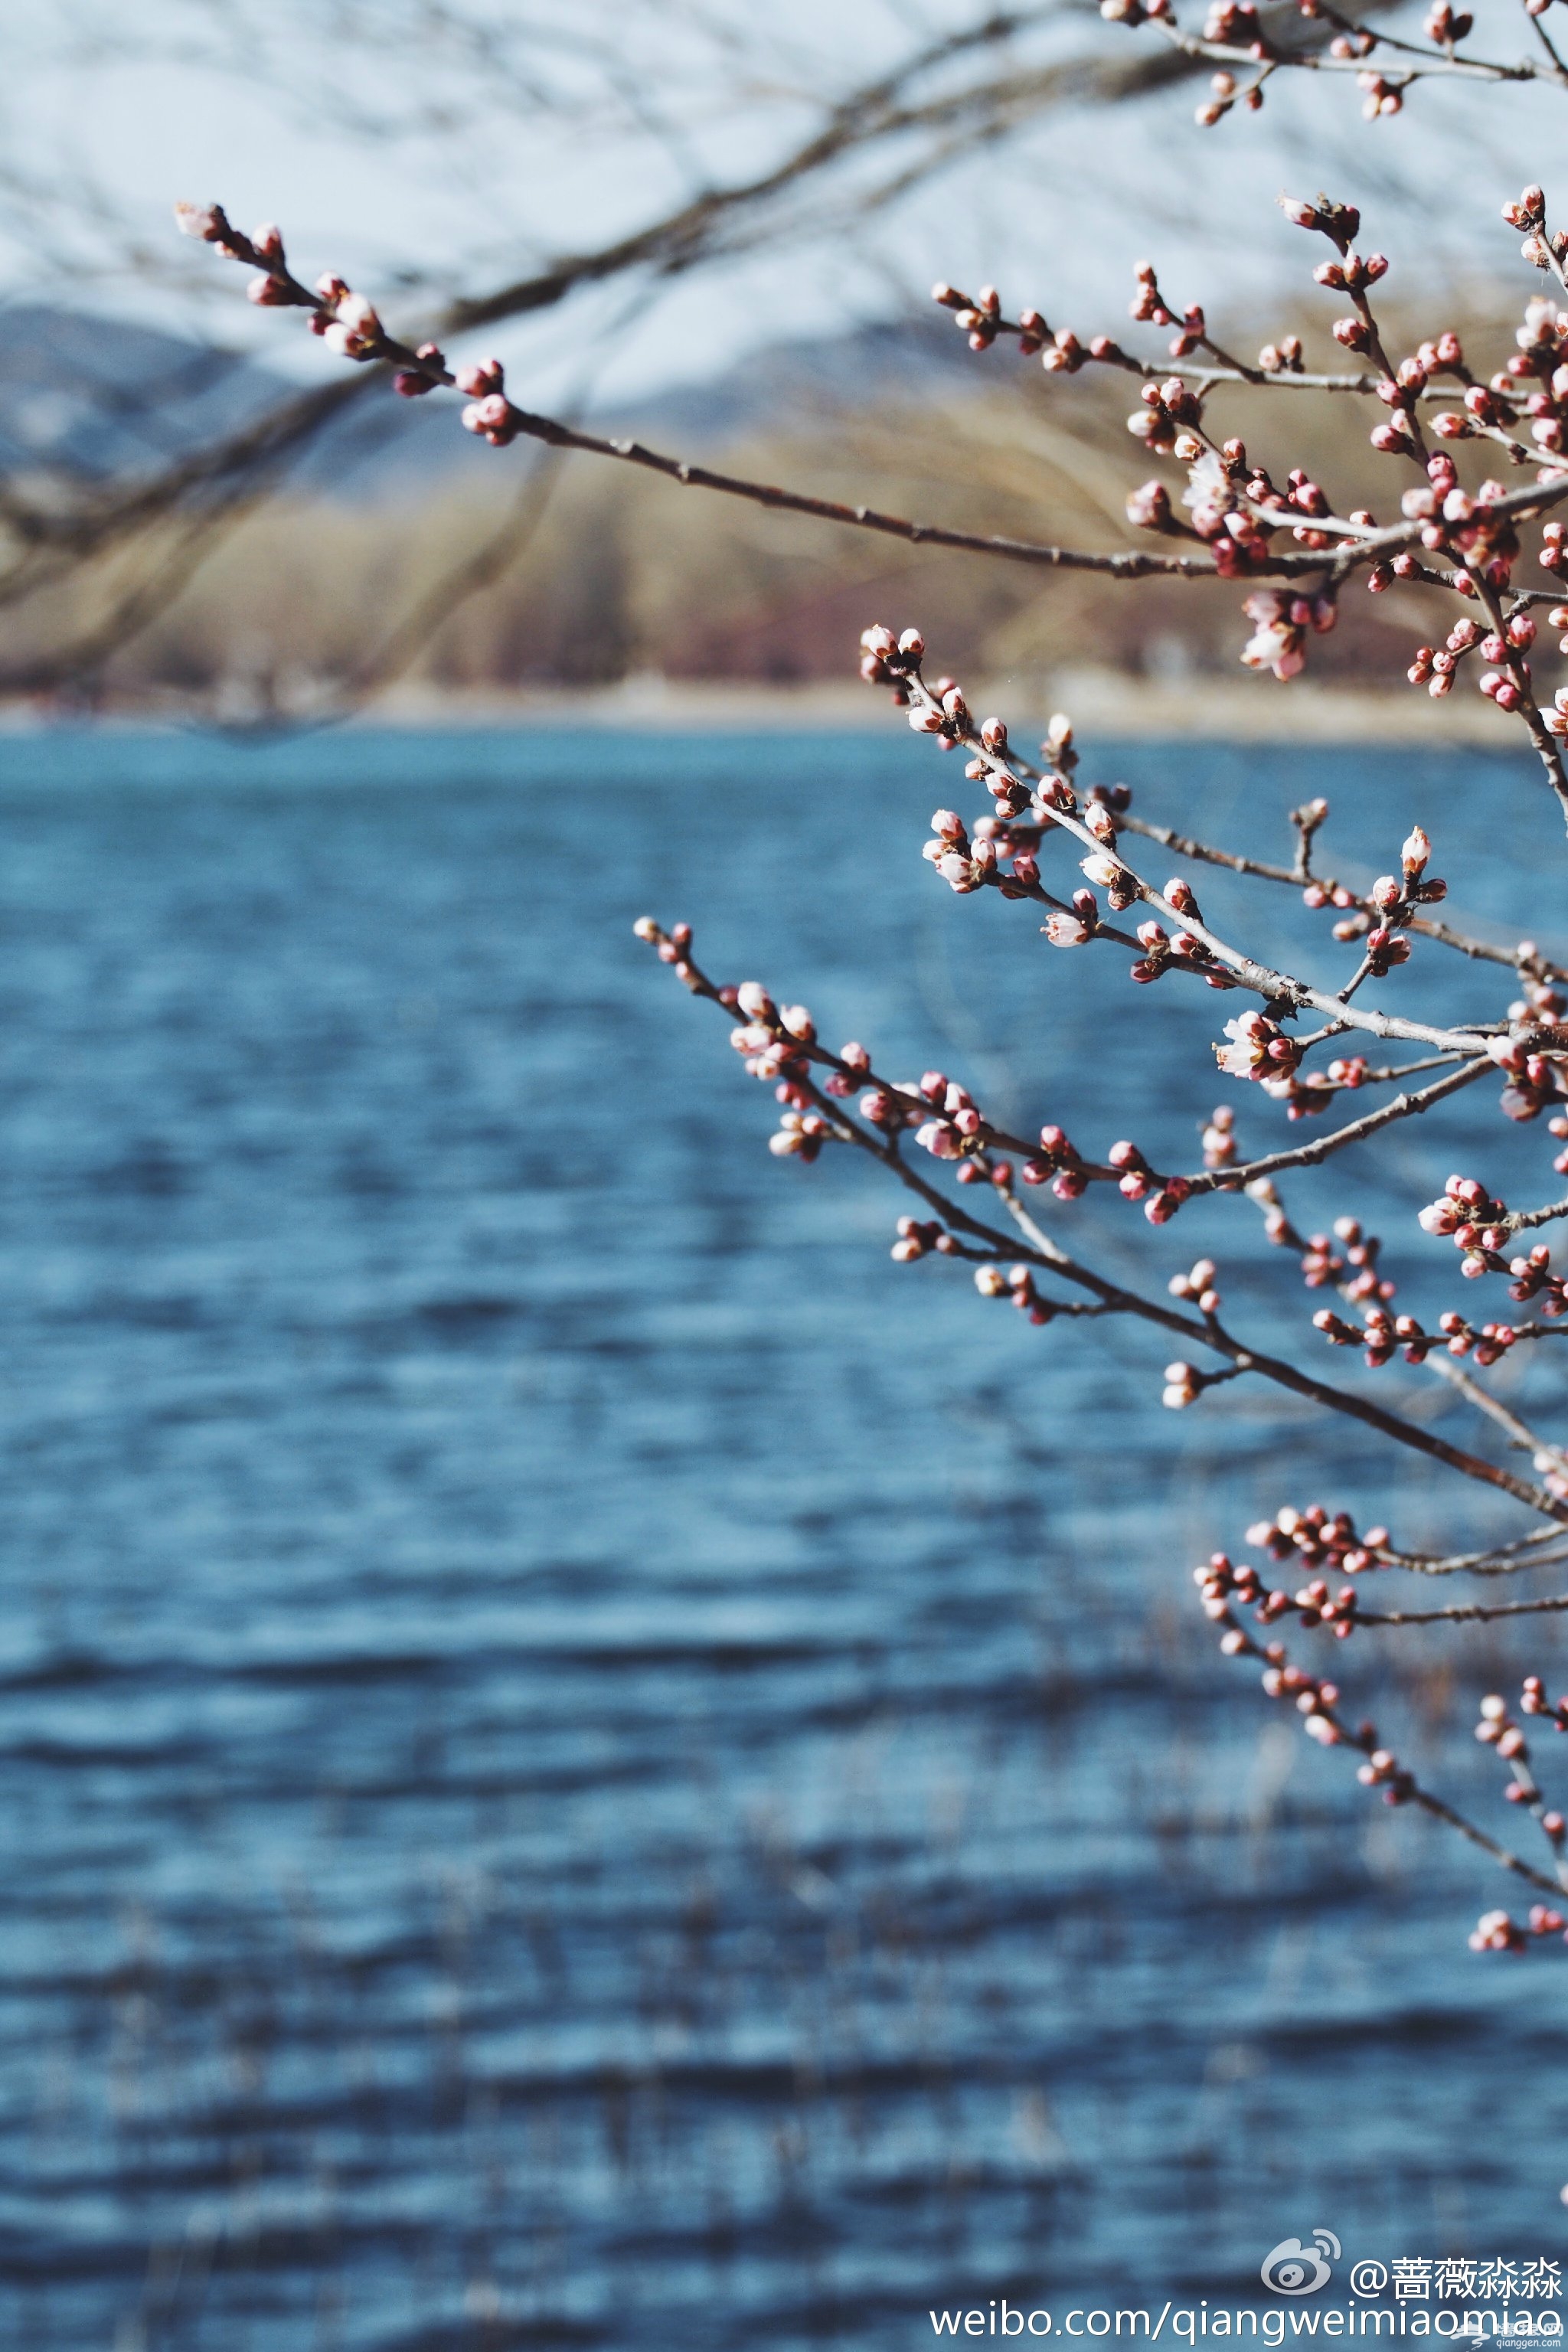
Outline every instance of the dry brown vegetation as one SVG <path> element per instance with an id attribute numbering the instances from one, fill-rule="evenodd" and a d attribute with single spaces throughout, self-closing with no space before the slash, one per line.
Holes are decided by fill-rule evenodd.
<path id="1" fill-rule="evenodd" d="M 588 458 L 539 460 L 521 450 L 495 453 L 495 493 L 449 486 L 419 501 L 362 506 L 282 494 L 265 499 L 210 548 L 181 593 L 102 666 L 108 698 L 234 695 L 292 708 L 360 693 L 396 676 L 447 692 L 611 682 L 630 675 L 780 682 L 847 678 L 867 620 L 919 617 L 946 663 L 998 678 L 1082 664 L 1157 680 L 1236 672 L 1238 590 L 1225 583 L 1148 580 L 1133 596 L 1117 581 L 929 551 L 726 500 Z M 730 442 L 722 457 L 731 468 L 935 521 L 1097 549 L 1130 543 L 1122 500 L 1148 467 L 1125 427 L 1132 381 L 1101 369 L 1054 379 L 1001 352 L 976 358 L 974 393 L 869 412 L 812 410 L 786 431 Z M 1222 420 L 1266 458 L 1283 445 L 1320 474 L 1338 511 L 1389 500 L 1388 470 L 1364 439 L 1382 409 L 1346 400 L 1325 425 L 1310 399 L 1281 420 L 1279 401 L 1240 390 L 1228 396 Z M 1423 626 L 1420 592 L 1399 588 L 1314 649 L 1313 671 L 1394 683 Z M 135 588 L 127 569 L 38 600 L 12 634 L 13 660 L 24 672 L 30 646 L 90 639 L 116 597 Z M 1500 330 L 1482 322 L 1468 340 L 1494 364 Z M 140 578 L 152 559 L 145 542 L 132 552 Z M 172 536 L 155 561 L 184 561 Z M 1256 328 L 1236 337 L 1246 352 L 1261 340 Z"/>

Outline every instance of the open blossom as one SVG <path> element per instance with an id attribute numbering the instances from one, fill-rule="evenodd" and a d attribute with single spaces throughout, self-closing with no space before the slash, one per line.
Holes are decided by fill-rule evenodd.
<path id="1" fill-rule="evenodd" d="M 1080 916 L 1053 909 L 1043 928 L 1051 944 L 1058 947 L 1074 947 L 1087 943 L 1093 936 L 1093 926 Z"/>
<path id="2" fill-rule="evenodd" d="M 1254 624 L 1254 634 L 1243 646 L 1239 657 L 1244 665 L 1253 668 L 1268 668 L 1283 682 L 1299 674 L 1305 666 L 1305 620 L 1292 617 L 1304 600 L 1279 592 L 1258 592 L 1245 599 L 1244 610 Z"/>
<path id="3" fill-rule="evenodd" d="M 1295 1068 L 1300 1051 L 1263 1013 L 1252 1008 L 1224 1024 L 1224 1033 L 1230 1044 L 1214 1048 L 1219 1068 L 1230 1075 L 1257 1081 L 1273 1077 Z"/>

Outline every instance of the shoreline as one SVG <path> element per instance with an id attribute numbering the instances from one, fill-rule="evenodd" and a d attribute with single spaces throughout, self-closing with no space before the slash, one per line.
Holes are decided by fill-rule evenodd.
<path id="1" fill-rule="evenodd" d="M 1017 733 L 1041 732 L 1055 710 L 1065 710 L 1080 732 L 1152 740 L 1470 746 L 1508 753 L 1528 748 L 1490 703 L 1474 694 L 1435 701 L 1417 690 L 1346 690 L 1261 678 L 1169 684 L 1128 678 L 1111 671 L 1064 670 L 1044 685 L 1037 677 L 984 679 L 966 690 L 973 709 L 1002 711 Z M 502 728 L 532 725 L 582 726 L 597 730 L 883 732 L 897 717 L 882 692 L 856 682 L 792 685 L 672 680 L 636 676 L 608 688 L 551 688 L 450 695 L 416 688 L 390 693 L 348 723 L 357 726 Z"/>
<path id="2" fill-rule="evenodd" d="M 356 730 L 500 731 L 536 727 L 605 731 L 884 733 L 896 718 L 882 692 L 850 681 L 792 685 L 675 680 L 642 675 L 605 688 L 537 688 L 451 692 L 418 687 L 395 688 L 339 720 L 304 708 L 286 712 L 236 706 L 214 715 L 133 708 L 94 714 L 58 714 L 29 701 L 0 708 L 0 731 L 17 734 L 75 727 L 161 730 L 344 727 Z M 1506 754 L 1527 747 L 1493 706 L 1474 694 L 1436 701 L 1417 690 L 1339 690 L 1308 682 L 1283 687 L 1269 678 L 1162 683 L 1082 668 L 1060 671 L 1052 680 L 1002 677 L 965 688 L 973 709 L 1001 711 L 1019 736 L 1041 730 L 1054 710 L 1065 710 L 1081 733 L 1141 740 L 1477 748 Z"/>

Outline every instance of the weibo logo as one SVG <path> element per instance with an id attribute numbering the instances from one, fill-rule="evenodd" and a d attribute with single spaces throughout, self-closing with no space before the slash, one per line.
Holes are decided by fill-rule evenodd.
<path id="1" fill-rule="evenodd" d="M 1331 2231 L 1321 2228 L 1313 2231 L 1310 2242 L 1304 2245 L 1300 2239 L 1291 2238 L 1282 2241 L 1265 2256 L 1259 2272 L 1264 2284 L 1276 2294 L 1293 2296 L 1315 2293 L 1329 2284 L 1331 2277 L 1330 2258 L 1338 2259 L 1342 2251 L 1340 2241 Z"/>

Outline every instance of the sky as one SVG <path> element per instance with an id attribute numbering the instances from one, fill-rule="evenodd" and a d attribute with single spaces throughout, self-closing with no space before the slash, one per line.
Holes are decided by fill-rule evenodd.
<path id="1" fill-rule="evenodd" d="M 11 180 L 0 192 L 0 291 L 111 310 L 257 349 L 275 366 L 309 373 L 331 363 L 297 325 L 247 306 L 240 273 L 173 235 L 173 201 L 219 197 L 241 223 L 279 219 L 302 275 L 334 266 L 374 296 L 395 326 L 452 289 L 477 290 L 652 218 L 699 184 L 745 177 L 802 134 L 822 97 L 855 84 L 973 11 L 961 1 L 795 0 L 766 20 L 729 0 L 140 0 L 134 12 L 89 0 L 0 5 L 0 113 Z M 1497 205 L 1518 188 L 1533 124 L 1548 155 L 1560 148 L 1555 94 L 1468 93 L 1462 136 L 1443 93 L 1425 89 L 1396 121 L 1364 125 L 1352 81 L 1278 77 L 1263 111 L 1198 131 L 1191 86 L 1130 108 L 1057 115 L 1008 145 L 963 159 L 853 236 L 812 229 L 668 289 L 625 282 L 539 322 L 489 336 L 542 406 L 590 377 L 601 401 L 710 374 L 757 346 L 920 306 L 935 275 L 971 284 L 985 278 L 1089 331 L 1121 321 L 1133 261 L 1148 253 L 1182 298 L 1264 305 L 1306 279 L 1314 256 L 1273 205 L 1282 183 L 1309 192 L 1327 177 L 1388 229 L 1377 239 L 1425 281 L 1488 266 L 1520 275 Z M 1102 26 L 1093 7 L 1066 4 L 1022 47 L 1024 61 L 1158 40 Z M 1479 23 L 1497 55 L 1522 52 L 1522 18 L 1500 0 L 1480 0 Z"/>

